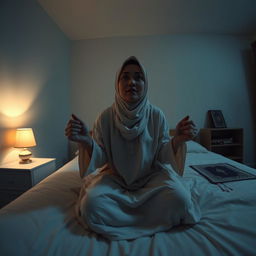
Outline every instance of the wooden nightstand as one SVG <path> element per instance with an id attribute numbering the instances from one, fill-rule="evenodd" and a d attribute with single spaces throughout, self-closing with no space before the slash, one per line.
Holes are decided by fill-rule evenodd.
<path id="1" fill-rule="evenodd" d="M 55 162 L 55 158 L 31 158 L 32 162 L 28 164 L 19 164 L 19 160 L 13 162 L 0 165 L 0 208 L 7 204 L 38 183 L 56 170 Z"/>
<path id="2" fill-rule="evenodd" d="M 200 143 L 204 146 L 209 150 L 216 153 L 220 154 L 226 157 L 239 162 L 243 162 L 243 129 L 241 128 L 206 128 L 200 130 Z"/>

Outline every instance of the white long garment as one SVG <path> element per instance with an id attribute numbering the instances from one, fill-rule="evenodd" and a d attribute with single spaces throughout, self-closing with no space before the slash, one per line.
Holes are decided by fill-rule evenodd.
<path id="1" fill-rule="evenodd" d="M 186 144 L 179 148 L 178 152 L 174 154 L 172 145 L 169 133 L 169 129 L 164 115 L 160 109 L 150 104 L 150 111 L 148 124 L 144 132 L 135 139 L 130 141 L 123 138 L 119 131 L 115 126 L 113 115 L 114 115 L 113 111 L 111 107 L 105 110 L 98 118 L 95 123 L 93 131 L 93 151 L 90 159 L 86 151 L 81 147 L 79 151 L 79 158 L 80 176 L 83 177 L 95 171 L 96 169 L 108 164 L 125 180 L 128 185 L 142 177 L 147 175 L 156 169 L 159 164 L 170 164 L 173 170 L 174 170 L 181 176 L 183 175 L 186 152 Z"/>
<path id="2" fill-rule="evenodd" d="M 130 239 L 165 230 L 181 223 L 195 224 L 200 218 L 199 209 L 193 204 L 190 194 L 182 185 L 181 178 L 183 173 L 186 151 L 185 143 L 175 155 L 173 151 L 166 120 L 161 110 L 150 104 L 148 124 L 142 134 L 133 140 L 125 140 L 115 125 L 113 108 L 109 108 L 102 113 L 96 121 L 93 131 L 94 140 L 91 160 L 86 151 L 80 150 L 79 154 L 80 174 L 85 180 L 85 185 L 81 191 L 79 203 L 80 215 L 84 221 L 93 230 L 111 239 Z M 100 168 L 105 169 L 101 174 L 93 175 Z M 88 185 L 88 180 L 92 181 L 95 176 L 95 181 Z M 165 217 L 161 216 L 163 212 L 168 213 Z"/>

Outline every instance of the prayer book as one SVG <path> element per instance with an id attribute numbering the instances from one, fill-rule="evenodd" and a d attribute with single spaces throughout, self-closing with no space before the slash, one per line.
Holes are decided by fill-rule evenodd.
<path id="1" fill-rule="evenodd" d="M 256 179 L 256 175 L 254 175 L 250 173 L 240 169 L 239 168 L 229 164 L 225 163 L 218 163 L 216 164 L 211 164 L 195 165 L 191 165 L 190 167 L 209 180 L 210 182 L 215 183 L 221 183 L 234 181 L 252 179 Z"/>

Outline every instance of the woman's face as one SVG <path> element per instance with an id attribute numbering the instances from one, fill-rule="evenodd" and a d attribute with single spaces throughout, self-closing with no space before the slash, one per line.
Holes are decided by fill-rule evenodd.
<path id="1" fill-rule="evenodd" d="M 121 97 L 128 103 L 135 103 L 137 102 L 143 97 L 145 88 L 145 78 L 143 73 L 141 69 L 138 65 L 132 64 L 131 65 L 127 65 L 122 71 L 119 78 L 118 87 L 119 92 Z"/>

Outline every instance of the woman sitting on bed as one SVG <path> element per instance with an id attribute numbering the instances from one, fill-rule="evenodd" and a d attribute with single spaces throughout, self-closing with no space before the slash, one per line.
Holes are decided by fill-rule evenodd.
<path id="1" fill-rule="evenodd" d="M 189 191 L 184 187 L 182 178 L 186 153 L 186 146 L 185 141 L 192 139 L 195 134 L 195 126 L 188 116 L 178 123 L 175 136 L 170 140 L 168 127 L 163 111 L 149 103 L 147 96 L 148 85 L 146 73 L 143 67 L 135 57 L 130 57 L 123 64 L 117 74 L 115 88 L 115 101 L 113 105 L 101 113 L 94 125 L 92 137 L 89 135 L 89 131 L 85 124 L 74 115 L 67 125 L 66 130 L 66 136 L 79 144 L 79 162 L 80 174 L 84 181 L 78 203 L 78 213 L 84 224 L 94 231 L 112 240 L 132 239 L 162 231 L 166 231 L 176 225 L 183 224 L 194 224 L 200 220 L 200 212 Z"/>

